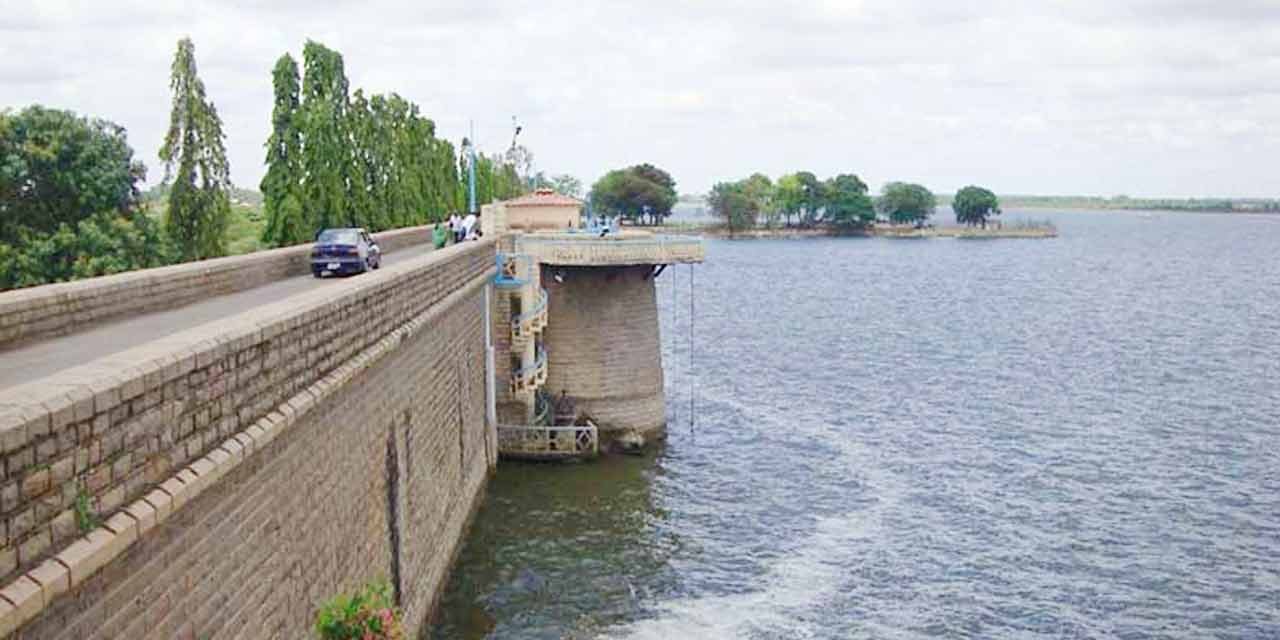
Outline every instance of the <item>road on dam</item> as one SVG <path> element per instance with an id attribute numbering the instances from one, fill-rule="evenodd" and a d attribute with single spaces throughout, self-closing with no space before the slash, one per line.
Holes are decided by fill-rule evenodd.
<path id="1" fill-rule="evenodd" d="M 117 320 L 68 335 L 23 345 L 10 350 L 0 350 L 0 390 L 28 382 L 206 323 L 235 315 L 262 304 L 277 302 L 293 295 L 335 283 L 343 278 L 328 277 L 317 279 L 309 273 L 238 292 L 217 296 L 203 301 L 172 309 Z M 431 251 L 430 244 L 408 247 L 383 255 L 383 266 L 389 266 Z M 367 273 L 350 277 L 367 277 Z"/>

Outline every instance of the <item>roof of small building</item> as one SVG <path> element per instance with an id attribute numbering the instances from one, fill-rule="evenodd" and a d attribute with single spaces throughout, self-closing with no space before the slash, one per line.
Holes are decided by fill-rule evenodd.
<path id="1" fill-rule="evenodd" d="M 554 206 L 581 206 L 583 202 L 575 198 L 556 193 L 552 189 L 540 188 L 531 193 L 506 201 L 505 205 L 509 207 Z"/>

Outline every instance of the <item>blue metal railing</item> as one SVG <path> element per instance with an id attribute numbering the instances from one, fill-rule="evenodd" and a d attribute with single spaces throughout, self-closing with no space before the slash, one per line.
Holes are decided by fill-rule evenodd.
<path id="1" fill-rule="evenodd" d="M 529 256 L 521 254 L 511 254 L 498 252 L 495 259 L 497 270 L 497 274 L 494 279 L 495 286 L 502 288 L 512 288 L 521 286 L 527 283 L 529 276 L 528 271 L 532 260 Z"/>
<path id="2" fill-rule="evenodd" d="M 544 349 L 540 347 L 537 350 L 537 355 L 533 364 L 529 367 L 522 367 L 514 372 L 513 376 L 518 379 L 522 379 L 528 375 L 536 375 L 537 371 L 545 366 L 547 357 Z"/>
<path id="3" fill-rule="evenodd" d="M 547 308 L 548 294 L 545 288 L 539 290 L 539 296 L 537 301 L 532 309 L 524 313 L 514 316 L 512 320 L 513 327 L 522 327 L 526 321 L 531 320 Z"/>

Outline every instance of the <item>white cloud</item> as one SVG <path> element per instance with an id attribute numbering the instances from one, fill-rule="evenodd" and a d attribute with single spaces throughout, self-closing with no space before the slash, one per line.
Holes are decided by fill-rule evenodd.
<path id="1" fill-rule="evenodd" d="M 160 176 L 155 157 L 168 113 L 168 67 L 176 39 L 189 34 L 195 42 L 202 76 L 225 121 L 234 180 L 249 187 L 258 183 L 270 109 L 270 69 L 281 52 L 299 53 L 306 38 L 318 39 L 343 53 L 352 86 L 371 92 L 395 91 L 420 104 L 442 135 L 457 141 L 474 119 L 481 145 L 496 151 L 510 142 L 510 117 L 518 114 L 540 169 L 572 172 L 588 182 L 618 165 L 647 161 L 669 168 L 685 191 L 705 191 L 714 180 L 805 169 L 821 174 L 856 172 L 874 186 L 892 179 L 917 179 L 942 192 L 975 182 L 1003 192 L 1276 195 L 1272 167 L 1280 142 L 1280 2 L 1257 0 L 1078 0 L 1032 3 L 1009 0 L 876 0 L 781 3 L 759 0 L 692 3 L 462 2 L 352 1 L 214 2 L 0 2 L 0 108 L 39 102 L 112 119 L 127 127 L 138 155 Z"/>

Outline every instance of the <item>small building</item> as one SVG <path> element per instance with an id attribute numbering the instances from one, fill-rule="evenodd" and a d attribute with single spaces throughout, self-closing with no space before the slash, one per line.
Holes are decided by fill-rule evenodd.
<path id="1" fill-rule="evenodd" d="M 560 231 L 579 228 L 583 202 L 575 198 L 559 194 L 550 189 L 540 188 L 531 193 L 504 202 L 507 229 L 518 232 L 527 232 L 551 230 Z"/>

